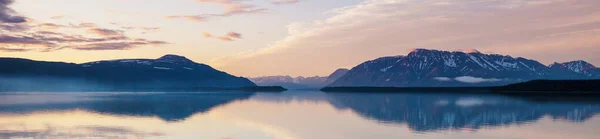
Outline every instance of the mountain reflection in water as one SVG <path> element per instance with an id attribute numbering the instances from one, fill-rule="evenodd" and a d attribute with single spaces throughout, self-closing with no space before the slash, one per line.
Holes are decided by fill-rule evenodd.
<path id="1" fill-rule="evenodd" d="M 416 131 L 423 131 L 466 128 L 473 129 L 478 129 L 484 126 L 490 127 L 533 122 L 547 115 L 555 119 L 561 119 L 573 122 L 582 122 L 589 119 L 600 111 L 600 103 L 584 102 L 579 103 L 573 102 L 563 101 L 551 103 L 539 103 L 517 98 L 513 98 L 502 96 L 484 96 L 460 95 L 419 94 L 326 94 L 330 103 L 340 109 L 350 109 L 369 119 L 373 119 L 381 122 L 395 124 L 406 124 L 412 129 Z"/>
<path id="2" fill-rule="evenodd" d="M 31 113 L 38 111 L 49 111 L 58 110 L 62 111 L 69 110 L 81 109 L 98 113 L 103 113 L 115 115 L 136 116 L 156 116 L 166 121 L 175 121 L 182 120 L 197 113 L 202 113 L 206 112 L 212 108 L 221 105 L 226 104 L 232 101 L 247 99 L 254 93 L 142 93 L 126 94 L 92 94 L 88 95 L 74 94 L 57 94 L 66 98 L 70 98 L 71 101 L 52 103 L 38 103 L 24 104 L 0 105 L 0 112 Z"/>
<path id="3" fill-rule="evenodd" d="M 593 100 L 579 101 L 569 101 L 561 100 L 539 101 L 537 99 L 490 95 L 454 94 L 430 94 L 408 93 L 404 94 L 326 93 L 311 91 L 291 92 L 280 93 L 116 93 L 8 93 L 0 94 L 0 138 L 61 138 L 86 137 L 109 138 L 396 138 L 400 137 L 419 138 L 523 138 L 544 137 L 559 138 L 571 136 L 578 138 L 593 138 L 600 127 L 600 121 L 597 115 L 600 110 L 600 101 Z M 31 130 L 34 125 L 42 125 L 35 130 Z M 461 131 L 475 131 L 475 133 L 465 133 Z M 517 135 L 516 131 L 527 133 Z M 78 122 L 65 121 L 66 118 Z M 516 132 L 511 135 L 504 132 Z"/>

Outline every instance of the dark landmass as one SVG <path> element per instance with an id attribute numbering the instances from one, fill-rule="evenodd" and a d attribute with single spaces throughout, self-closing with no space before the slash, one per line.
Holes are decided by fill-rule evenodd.
<path id="1" fill-rule="evenodd" d="M 557 96 L 600 96 L 600 80 L 535 80 L 526 82 L 507 85 L 505 86 L 483 87 L 326 87 L 320 90 L 326 92 L 357 92 L 368 93 L 372 92 L 381 93 L 392 93 L 415 92 L 449 93 L 489 93 L 511 95 L 540 96 L 550 96 L 548 97 Z"/>
<path id="2" fill-rule="evenodd" d="M 429 92 L 434 93 L 438 92 L 459 93 L 475 93 L 490 92 L 490 88 L 488 87 L 326 87 L 322 89 L 321 90 L 321 91 L 326 92 L 351 92 L 360 93 L 360 92 L 367 93 L 372 92 L 383 93 L 387 93 L 410 92 Z"/>
<path id="3" fill-rule="evenodd" d="M 3 91 L 109 91 L 115 91 L 180 90 L 194 90 L 198 88 L 236 88 L 257 86 L 246 78 L 231 75 L 213 68 L 205 64 L 197 63 L 182 56 L 172 55 L 166 55 L 157 59 L 128 59 L 99 61 L 80 64 L 56 62 L 34 61 L 35 60 L 12 58 L 0 58 L 0 90 Z"/>
<path id="4" fill-rule="evenodd" d="M 536 96 L 540 95 L 547 96 L 563 96 L 567 95 L 572 96 L 600 96 L 600 80 L 535 80 L 521 83 L 506 85 L 507 86 L 494 87 L 490 90 L 494 93 L 497 93 L 509 95 L 529 95 Z"/>

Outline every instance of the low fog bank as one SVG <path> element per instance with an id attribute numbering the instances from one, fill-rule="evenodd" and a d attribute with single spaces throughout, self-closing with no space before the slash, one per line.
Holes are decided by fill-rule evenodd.
<path id="1" fill-rule="evenodd" d="M 45 77 L 0 77 L 0 91 L 4 92 L 11 91 L 84 91 L 107 90 L 111 89 L 108 86 L 95 82 L 83 79 L 69 78 Z"/>
<path id="2" fill-rule="evenodd" d="M 193 81 L 187 80 L 170 80 L 166 79 L 144 80 L 121 80 L 110 78 L 102 79 L 74 77 L 61 77 L 39 76 L 17 76 L 7 77 L 0 77 L 0 92 L 84 92 L 99 92 L 122 91 L 144 92 L 163 91 L 196 91 L 204 89 L 219 89 L 238 88 L 240 87 L 227 85 L 233 81 L 216 79 L 212 80 Z"/>

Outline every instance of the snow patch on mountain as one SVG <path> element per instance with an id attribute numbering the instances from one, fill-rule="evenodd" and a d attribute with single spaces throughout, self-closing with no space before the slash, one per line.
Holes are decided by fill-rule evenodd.
<path id="1" fill-rule="evenodd" d="M 519 62 L 519 63 L 528 69 L 532 71 L 536 71 L 537 70 L 533 68 L 522 62 Z"/>
<path id="2" fill-rule="evenodd" d="M 457 65 L 454 58 L 454 55 L 450 56 L 450 58 L 444 58 L 444 64 L 449 67 L 457 67 Z"/>
<path id="3" fill-rule="evenodd" d="M 385 72 L 390 69 L 393 68 L 393 64 L 392 66 L 389 66 L 380 70 L 381 72 Z"/>
<path id="4" fill-rule="evenodd" d="M 478 60 L 477 59 L 475 56 L 471 55 L 467 55 L 472 61 L 476 63 L 480 66 L 485 68 L 489 68 L 487 66 L 483 64 Z"/>

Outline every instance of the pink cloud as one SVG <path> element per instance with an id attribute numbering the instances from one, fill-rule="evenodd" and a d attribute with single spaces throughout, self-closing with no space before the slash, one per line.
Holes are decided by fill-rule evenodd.
<path id="1" fill-rule="evenodd" d="M 123 36 L 122 31 L 118 30 L 105 29 L 101 28 L 92 28 L 87 30 L 88 33 L 94 34 L 102 36 Z"/>
<path id="2" fill-rule="evenodd" d="M 283 4 L 292 4 L 300 2 L 300 0 L 271 0 L 271 3 L 274 4 L 280 5 Z"/>
<path id="3" fill-rule="evenodd" d="M 261 50 L 213 60 L 213 64 L 219 68 L 226 69 L 233 74 L 247 76 L 257 76 L 265 73 L 298 76 L 326 75 L 340 67 L 352 67 L 367 60 L 390 55 L 406 55 L 409 48 L 419 48 L 449 50 L 465 50 L 471 48 L 475 48 L 483 52 L 494 52 L 500 54 L 535 59 L 547 64 L 557 61 L 585 60 L 600 66 L 600 59 L 600 38 L 600 17 L 600 1 L 596 0 L 549 0 L 542 3 L 526 1 L 481 1 L 473 2 L 436 0 L 428 1 L 410 0 L 404 1 L 370 0 L 355 5 L 332 11 L 333 15 L 326 19 L 306 22 L 302 29 L 295 29 L 288 25 L 290 32 L 288 36 Z"/>
<path id="4" fill-rule="evenodd" d="M 242 35 L 240 33 L 232 32 L 228 32 L 226 36 L 229 37 L 239 39 L 243 38 L 242 37 Z"/>
<path id="5" fill-rule="evenodd" d="M 204 22 L 208 21 L 208 17 L 199 15 L 191 16 L 177 15 L 175 16 L 167 16 L 164 18 L 171 19 L 184 19 L 197 22 Z"/>
<path id="6" fill-rule="evenodd" d="M 198 2 L 202 3 L 206 3 L 219 4 L 225 6 L 225 10 L 224 10 L 222 15 L 219 16 L 229 16 L 239 14 L 257 13 L 261 13 L 266 11 L 268 9 L 261 8 L 257 8 L 257 6 L 255 5 L 245 4 L 240 2 L 242 1 L 239 0 L 195 0 Z"/>
<path id="7" fill-rule="evenodd" d="M 218 39 L 225 41 L 235 41 L 233 39 L 225 36 L 220 36 L 222 37 L 218 37 Z"/>

